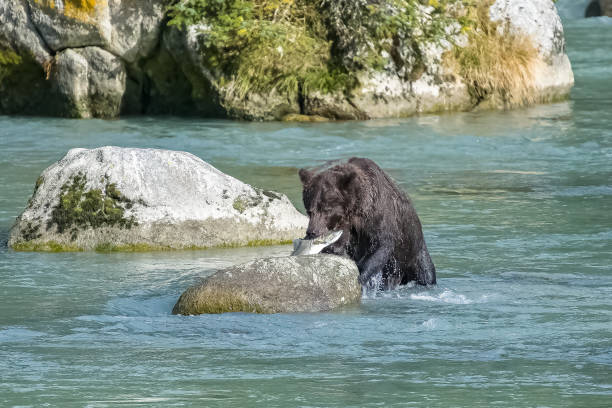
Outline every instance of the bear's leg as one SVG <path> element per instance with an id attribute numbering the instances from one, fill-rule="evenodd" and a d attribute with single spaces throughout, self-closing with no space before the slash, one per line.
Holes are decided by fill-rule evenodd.
<path id="1" fill-rule="evenodd" d="M 388 261 L 383 270 L 383 290 L 394 290 L 402 284 L 402 273 L 400 265 L 393 256 L 388 260 Z"/>
<path id="2" fill-rule="evenodd" d="M 382 245 L 374 252 L 363 258 L 359 261 L 358 266 L 360 272 L 359 281 L 361 285 L 365 285 L 369 281 L 372 276 L 378 272 L 381 272 L 389 259 L 392 252 L 392 245 Z"/>
<path id="3" fill-rule="evenodd" d="M 432 285 L 436 284 L 436 272 L 435 267 L 428 252 L 426 245 L 424 243 L 423 247 L 417 256 L 415 268 L 417 284 L 422 285 Z"/>

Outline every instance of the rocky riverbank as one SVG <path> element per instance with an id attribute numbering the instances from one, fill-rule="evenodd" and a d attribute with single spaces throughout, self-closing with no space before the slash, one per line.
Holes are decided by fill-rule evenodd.
<path id="1" fill-rule="evenodd" d="M 82 118 L 93 117 L 114 117 L 127 114 L 174 114 L 258 120 L 274 120 L 301 115 L 334 119 L 360 119 L 407 116 L 427 112 L 471 110 L 477 108 L 506 108 L 567 98 L 574 77 L 564 47 L 563 27 L 552 0 L 438 0 L 434 1 L 402 0 L 369 1 L 365 0 L 320 1 L 306 0 L 234 0 L 223 2 L 184 0 L 170 2 L 163 0 L 14 0 L 0 3 L 0 114 L 42 114 Z"/>

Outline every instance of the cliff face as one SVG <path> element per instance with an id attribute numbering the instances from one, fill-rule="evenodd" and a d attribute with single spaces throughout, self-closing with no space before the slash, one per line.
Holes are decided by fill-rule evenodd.
<path id="1" fill-rule="evenodd" d="M 573 83 L 573 75 L 564 48 L 563 27 L 551 0 L 386 0 L 382 1 L 358 0 L 321 1 L 307 0 L 231 0 L 223 2 L 200 0 L 17 0 L 0 2 L 0 113 L 46 114 L 73 117 L 115 117 L 122 114 L 157 113 L 185 114 L 270 121 L 295 113 L 339 119 L 360 119 L 406 116 L 423 112 L 470 110 L 476 108 L 505 108 L 566 98 Z"/>
<path id="2" fill-rule="evenodd" d="M 601 15 L 604 16 L 612 17 L 612 0 L 598 0 L 600 5 Z"/>

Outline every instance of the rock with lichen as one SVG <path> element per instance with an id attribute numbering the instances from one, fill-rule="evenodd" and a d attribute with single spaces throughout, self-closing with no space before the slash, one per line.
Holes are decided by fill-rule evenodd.
<path id="1" fill-rule="evenodd" d="M 296 210 L 285 195 L 252 187 L 222 172 L 190 153 L 164 150 L 109 147 L 92 149 L 73 149 L 63 158 L 45 170 L 38 179 L 32 196 L 10 233 L 9 246 L 18 250 L 96 250 L 107 251 L 205 248 L 209 247 L 280 244 L 304 235 L 308 219 Z"/>
<path id="2" fill-rule="evenodd" d="M 21 58 L 19 67 L 0 79 L 0 112 L 42 114 L 82 118 L 97 117 L 117 117 L 121 113 L 140 113 L 143 109 L 141 98 L 144 74 L 141 65 L 152 56 L 158 46 L 165 16 L 164 11 L 165 6 L 162 0 L 16 0 L 0 2 L 0 72 L 3 66 L 1 55 L 3 51 L 16 53 Z"/>
<path id="3" fill-rule="evenodd" d="M 350 259 L 333 255 L 307 255 L 257 259 L 253 261 L 221 270 L 206 278 L 186 290 L 180 297 L 173 309 L 173 314 L 191 315 L 234 312 L 275 313 L 306 312 L 317 312 L 330 310 L 359 302 L 362 291 L 358 279 L 359 273 L 356 264 Z"/>
<path id="4" fill-rule="evenodd" d="M 490 8 L 490 19 L 499 24 L 498 29 L 506 34 L 517 34 L 526 36 L 535 48 L 537 52 L 537 57 L 533 64 L 532 77 L 533 89 L 533 100 L 547 102 L 561 99 L 567 96 L 574 83 L 574 78 L 570 61 L 565 51 L 565 38 L 561 19 L 554 4 L 550 1 L 531 1 L 517 2 L 513 0 L 496 0 Z"/>
<path id="5" fill-rule="evenodd" d="M 158 44 L 164 17 L 164 2 L 159 0 L 42 0 L 27 0 L 30 18 L 40 36 L 48 48 L 55 52 L 67 49 L 86 46 L 102 48 L 124 60 L 128 65 L 150 55 Z"/>
<path id="6" fill-rule="evenodd" d="M 114 117 L 124 114 L 183 114 L 251 120 L 281 120 L 287 117 L 323 117 L 337 120 L 403 117 L 421 113 L 513 107 L 554 101 L 568 97 L 574 79 L 564 47 L 563 28 L 552 0 L 477 0 L 473 1 L 371 0 L 212 1 L 192 0 L 17 0 L 0 2 L 0 113 L 29 113 L 76 117 Z"/>

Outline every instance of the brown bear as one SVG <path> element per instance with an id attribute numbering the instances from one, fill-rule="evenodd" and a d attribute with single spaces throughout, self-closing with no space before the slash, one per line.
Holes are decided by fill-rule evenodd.
<path id="1" fill-rule="evenodd" d="M 359 282 L 366 287 L 390 290 L 413 281 L 421 285 L 432 285 L 436 283 L 435 267 L 430 257 L 424 238 L 420 221 L 410 200 L 384 171 L 370 159 L 354 157 L 345 162 L 336 162 L 331 165 L 312 170 L 300 169 L 299 174 L 303 187 L 303 202 L 310 220 L 305 239 L 312 239 L 331 231 L 343 230 L 341 238 L 322 252 L 349 256 L 356 262 L 360 273 Z"/>

